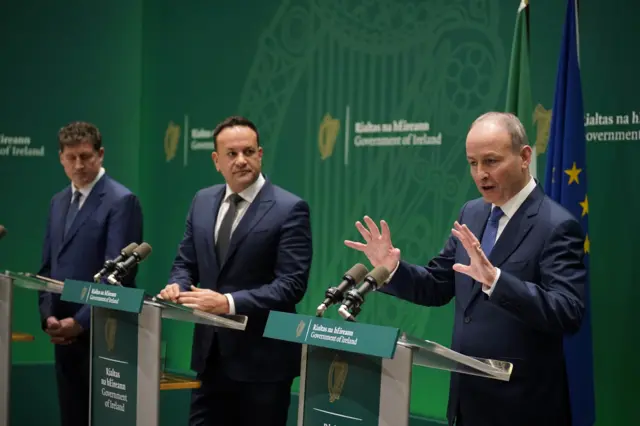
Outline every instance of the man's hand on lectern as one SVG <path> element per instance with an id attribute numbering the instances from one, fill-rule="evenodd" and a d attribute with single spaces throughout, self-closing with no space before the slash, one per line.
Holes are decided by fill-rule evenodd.
<path id="1" fill-rule="evenodd" d="M 178 302 L 178 298 L 180 294 L 180 287 L 178 283 L 173 283 L 167 285 L 158 295 L 161 299 L 169 301 L 176 303 Z"/>

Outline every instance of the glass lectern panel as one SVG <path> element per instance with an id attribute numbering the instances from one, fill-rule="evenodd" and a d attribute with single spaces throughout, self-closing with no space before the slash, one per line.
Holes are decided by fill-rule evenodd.
<path id="1" fill-rule="evenodd" d="M 9 271 L 5 271 L 4 275 L 10 278 L 15 286 L 28 289 L 48 292 L 61 293 L 64 286 L 63 282 L 29 273 L 18 273 Z"/>
<path id="2" fill-rule="evenodd" d="M 454 351 L 437 343 L 431 341 L 414 338 L 409 336 L 403 335 L 398 341 L 399 344 L 413 349 L 413 364 L 438 369 L 495 379 L 509 382 L 512 371 L 513 365 L 509 362 L 468 356 Z"/>
<path id="3" fill-rule="evenodd" d="M 189 308 L 182 305 L 167 301 L 157 297 L 153 297 L 143 303 L 162 308 L 162 318 L 170 319 L 187 322 L 209 325 L 238 330 L 245 330 L 247 322 L 247 317 L 240 315 L 216 315 L 195 309 Z"/>

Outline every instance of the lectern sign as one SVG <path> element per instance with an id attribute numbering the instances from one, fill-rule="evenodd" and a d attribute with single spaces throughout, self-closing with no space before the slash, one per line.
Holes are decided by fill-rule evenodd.
<path id="1" fill-rule="evenodd" d="M 307 354 L 307 367 L 305 377 L 304 404 L 305 408 L 303 425 L 308 426 L 328 424 L 332 426 L 369 425 L 378 425 L 381 375 L 382 371 L 382 359 L 377 357 L 357 354 L 349 352 L 337 351 L 320 347 L 309 347 Z"/>
<path id="2" fill-rule="evenodd" d="M 92 426 L 136 425 L 137 379 L 138 355 L 138 315 L 133 313 L 96 308 L 93 313 L 93 341 L 91 387 L 91 410 Z"/>
<path id="3" fill-rule="evenodd" d="M 263 336 L 272 338 L 357 353 L 371 355 L 383 358 L 393 358 L 399 333 L 399 329 L 391 327 L 386 327 L 354 322 L 345 321 L 272 311 L 269 316 Z"/>
<path id="4" fill-rule="evenodd" d="M 64 285 L 62 300 L 92 305 L 91 337 L 92 341 L 91 364 L 91 426 L 122 426 L 135 425 L 137 416 L 138 334 L 138 315 L 142 307 L 144 293 L 142 289 L 129 288 L 96 283 L 67 280 Z"/>
<path id="5" fill-rule="evenodd" d="M 129 312 L 139 313 L 142 306 L 144 295 L 144 290 L 135 288 L 131 288 L 72 280 L 65 280 L 63 292 L 60 298 L 64 301 L 86 304 Z"/>
<path id="6" fill-rule="evenodd" d="M 303 407 L 300 426 L 323 426 L 378 425 L 380 420 L 380 399 L 383 367 L 383 360 L 393 358 L 395 353 L 399 330 L 395 328 L 271 311 L 263 336 L 305 344 L 306 362 L 301 372 L 300 391 Z"/>

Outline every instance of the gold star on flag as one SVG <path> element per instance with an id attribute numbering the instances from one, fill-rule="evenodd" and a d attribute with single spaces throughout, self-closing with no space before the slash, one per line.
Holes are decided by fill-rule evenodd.
<path id="1" fill-rule="evenodd" d="M 569 174 L 570 178 L 568 184 L 570 184 L 575 181 L 575 182 L 579 184 L 578 176 L 582 169 L 578 169 L 575 162 L 574 161 L 572 168 L 564 171 L 568 176 Z"/>
<path id="2" fill-rule="evenodd" d="M 584 243 L 584 251 L 586 254 L 590 253 L 590 241 L 587 233 Z"/>
<path id="3" fill-rule="evenodd" d="M 579 203 L 583 210 L 582 211 L 582 217 L 587 214 L 589 213 L 588 197 L 585 193 L 585 199 L 584 201 Z"/>

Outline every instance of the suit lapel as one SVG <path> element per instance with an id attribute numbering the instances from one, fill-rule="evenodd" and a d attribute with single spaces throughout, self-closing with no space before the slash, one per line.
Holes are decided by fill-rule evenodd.
<path id="1" fill-rule="evenodd" d="M 56 258 L 62 249 L 64 241 L 64 231 L 67 213 L 70 206 L 72 194 L 71 188 L 68 188 L 64 193 L 60 199 L 56 201 L 54 208 L 55 213 L 52 216 L 54 223 L 52 234 L 52 240 L 57 250 L 54 257 Z"/>
<path id="2" fill-rule="evenodd" d="M 206 241 L 206 246 L 209 251 L 208 256 L 214 266 L 215 276 L 219 270 L 221 265 L 218 265 L 215 244 L 215 226 L 218 219 L 218 213 L 223 200 L 226 189 L 226 185 L 222 185 L 220 190 L 215 194 L 210 202 L 210 208 L 213 213 L 213 220 L 208 222 L 205 227 L 206 231 L 205 237 Z"/>
<path id="3" fill-rule="evenodd" d="M 270 182 L 266 182 L 247 210 L 231 236 L 230 244 L 226 259 L 220 269 L 226 264 L 234 254 L 240 244 L 268 212 L 275 203 Z"/>
<path id="4" fill-rule="evenodd" d="M 94 212 L 98 208 L 102 202 L 102 198 L 105 193 L 105 181 L 107 177 L 103 176 L 95 185 L 79 211 L 78 212 L 67 234 L 64 236 L 61 248 L 61 252 L 73 238 L 85 222 Z M 67 207 L 62 218 L 62 228 L 64 231 L 64 224 L 69 205 Z"/>
<path id="5" fill-rule="evenodd" d="M 499 268 L 519 246 L 534 226 L 535 222 L 535 217 L 539 210 L 544 195 L 539 186 L 537 186 L 512 217 L 496 242 L 488 258 L 492 265 Z M 482 285 L 474 281 L 471 297 L 467 306 L 471 305 L 474 300 L 481 292 Z M 489 216 L 484 214 L 484 226 Z M 476 234 L 479 240 L 481 240 L 481 235 Z"/>
<path id="6" fill-rule="evenodd" d="M 486 203 L 482 206 L 482 210 L 477 214 L 472 214 L 471 219 L 466 225 L 475 236 L 481 241 L 487 221 L 491 212 L 491 204 Z M 468 307 L 480 291 L 481 285 L 467 275 L 461 274 L 464 279 L 468 280 L 469 287 L 468 297 L 466 301 L 463 300 L 463 306 Z M 470 258 L 460 242 L 460 244 L 462 255 L 461 263 L 468 265 L 470 261 Z"/>
<path id="7" fill-rule="evenodd" d="M 489 257 L 490 262 L 496 267 L 500 267 L 508 257 L 522 242 L 531 230 L 535 223 L 535 217 L 539 210 L 544 194 L 538 185 L 536 187 L 510 220 L 497 241 Z"/>

